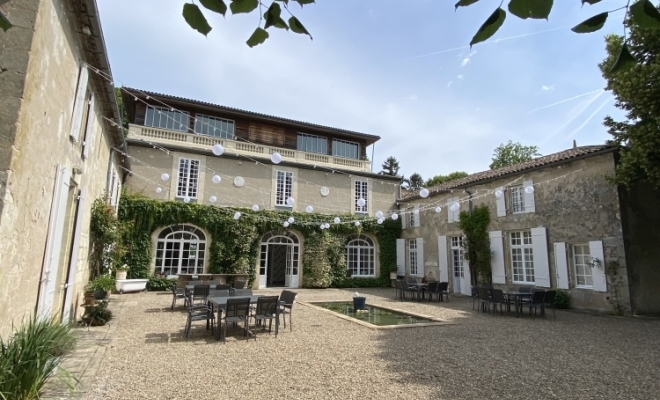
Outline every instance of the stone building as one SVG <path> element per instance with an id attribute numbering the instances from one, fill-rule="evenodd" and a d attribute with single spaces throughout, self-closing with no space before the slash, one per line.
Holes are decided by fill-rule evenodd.
<path id="1" fill-rule="evenodd" d="M 127 141 L 129 157 L 133 160 L 132 173 L 126 183 L 131 192 L 141 193 L 153 199 L 190 202 L 212 205 L 304 212 L 311 206 L 316 214 L 351 214 L 356 218 L 373 217 L 378 209 L 387 212 L 395 209 L 401 178 L 371 173 L 371 162 L 366 159 L 366 148 L 381 138 L 376 136 L 251 112 L 178 97 L 128 88 L 123 88 L 123 98 L 129 121 Z M 152 271 L 166 275 L 206 273 L 209 254 L 198 250 L 202 243 L 206 249 L 213 238 L 203 230 L 180 221 L 180 225 L 172 227 L 163 226 L 152 234 L 153 252 Z M 263 237 L 258 263 L 259 276 L 254 287 L 282 286 L 298 287 L 302 281 L 302 268 L 298 268 L 304 237 L 293 228 L 271 233 Z M 353 269 L 355 276 L 378 277 L 380 273 L 378 240 L 363 234 L 347 245 L 349 254 L 349 269 Z M 194 232 L 182 236 L 181 231 Z"/>
<path id="2" fill-rule="evenodd" d="M 650 224 L 658 219 L 658 211 L 649 210 L 657 199 L 651 190 L 640 186 L 627 190 L 608 184 L 606 176 L 613 176 L 617 153 L 616 147 L 600 146 L 587 146 L 574 148 L 508 167 L 478 173 L 428 189 L 431 195 L 422 199 L 417 192 L 409 193 L 400 203 L 403 237 L 397 244 L 397 255 L 400 274 L 419 277 L 429 275 L 448 283 L 451 291 L 470 295 L 475 282 L 464 254 L 462 233 L 459 224 L 459 213 L 480 205 L 488 205 L 491 217 L 489 231 L 493 288 L 516 289 L 522 286 L 563 289 L 570 293 L 572 307 L 609 311 L 619 308 L 627 312 L 650 313 L 660 312 L 660 295 L 652 289 L 660 283 L 657 253 L 660 242 L 656 228 L 640 222 L 647 217 Z"/>
<path id="3" fill-rule="evenodd" d="M 0 5 L 14 26 L 6 32 L 0 31 L 0 67 L 0 218 L 0 334 L 4 337 L 10 333 L 12 324 L 20 325 L 21 320 L 36 311 L 39 315 L 61 317 L 66 322 L 78 313 L 82 290 L 88 279 L 87 257 L 89 242 L 90 211 L 93 200 L 107 195 L 116 205 L 123 168 L 129 168 L 128 160 L 118 157 L 111 148 L 124 146 L 123 132 L 109 124 L 107 118 L 118 122 L 119 114 L 111 82 L 85 66 L 90 65 L 112 79 L 95 1 L 87 0 L 8 0 Z"/>

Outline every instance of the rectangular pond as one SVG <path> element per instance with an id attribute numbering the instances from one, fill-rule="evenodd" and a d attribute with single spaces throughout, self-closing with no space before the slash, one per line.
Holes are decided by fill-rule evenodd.
<path id="1" fill-rule="evenodd" d="M 442 321 L 436 318 L 430 318 L 405 312 L 398 310 L 394 310 L 367 304 L 365 310 L 353 310 L 353 301 L 330 301 L 326 302 L 309 302 L 308 304 L 328 310 L 338 314 L 346 319 L 351 319 L 359 321 L 366 325 L 373 325 L 376 327 L 393 327 L 412 326 L 422 324 L 425 326 L 443 324 Z"/>

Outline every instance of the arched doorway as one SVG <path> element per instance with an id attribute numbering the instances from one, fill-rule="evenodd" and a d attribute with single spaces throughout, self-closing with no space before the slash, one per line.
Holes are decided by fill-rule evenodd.
<path id="1" fill-rule="evenodd" d="M 299 284 L 299 263 L 300 249 L 298 237 L 293 232 L 272 232 L 265 235 L 262 239 L 260 257 L 259 280 L 259 288 L 274 287 L 286 287 L 297 288 Z"/>
<path id="2" fill-rule="evenodd" d="M 204 273 L 204 263 L 206 248 L 206 236 L 201 230 L 191 225 L 184 224 L 180 224 L 165 228 L 159 233 L 156 246 L 156 252 L 154 273 L 167 275 L 186 274 L 200 274 Z"/>

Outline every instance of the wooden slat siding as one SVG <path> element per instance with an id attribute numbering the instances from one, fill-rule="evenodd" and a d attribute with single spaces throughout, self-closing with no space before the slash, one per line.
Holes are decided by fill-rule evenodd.
<path id="1" fill-rule="evenodd" d="M 235 120 L 235 135 L 238 141 L 239 140 L 250 140 L 249 135 L 249 121 L 245 120 Z"/>
<path id="2" fill-rule="evenodd" d="M 291 149 L 296 150 L 297 148 L 297 142 L 298 132 L 294 130 L 289 129 L 285 129 L 285 142 L 284 147 L 288 149 Z"/>
<path id="3" fill-rule="evenodd" d="M 254 143 L 274 146 L 279 147 L 285 147 L 285 135 L 284 128 L 252 122 L 250 122 L 249 129 L 249 140 Z"/>

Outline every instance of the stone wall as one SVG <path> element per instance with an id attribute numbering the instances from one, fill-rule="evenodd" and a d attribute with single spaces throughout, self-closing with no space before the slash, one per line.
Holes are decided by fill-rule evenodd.
<path id="1" fill-rule="evenodd" d="M 69 133 L 76 88 L 84 55 L 69 2 L 62 0 L 20 1 L 10 0 L 3 8 L 17 26 L 0 35 L 3 46 L 0 64 L 12 59 L 11 71 L 0 74 L 1 108 L 0 119 L 1 139 L 0 162 L 6 181 L 3 181 L 2 212 L 0 218 L 0 263 L 3 267 L 0 271 L 0 335 L 5 336 L 10 332 L 12 323 L 19 324 L 22 319 L 35 312 L 39 292 L 54 191 L 54 184 L 58 165 L 70 171 L 76 170 L 82 173 L 72 173 L 67 201 L 61 256 L 54 264 L 58 267 L 51 275 L 56 281 L 53 305 L 53 316 L 60 313 L 66 289 L 61 286 L 67 281 L 67 273 L 76 271 L 75 285 L 67 290 L 73 290 L 72 317 L 79 311 L 80 293 L 88 278 L 87 263 L 90 210 L 93 200 L 104 195 L 110 152 L 110 138 L 104 133 L 100 98 L 91 114 L 93 121 L 87 135 L 90 148 L 88 159 L 82 159 L 82 143 L 70 140 Z M 78 255 L 77 263 L 69 272 L 70 249 L 75 223 L 77 196 L 80 189 L 85 189 L 84 208 L 79 248 L 73 249 Z M 98 90 L 90 79 L 90 86 L 93 93 Z"/>
<path id="2" fill-rule="evenodd" d="M 478 184 L 465 189 L 472 193 L 473 206 L 488 205 L 491 215 L 491 222 L 487 230 L 507 232 L 542 227 L 546 228 L 551 285 L 556 288 L 557 282 L 553 242 L 564 242 L 569 246 L 575 243 L 586 243 L 590 241 L 603 241 L 605 263 L 619 262 L 619 272 L 623 277 L 622 287 L 618 289 L 619 302 L 630 311 L 630 296 L 628 291 L 626 255 L 624 248 L 618 190 L 606 182 L 605 177 L 613 173 L 614 163 L 613 152 L 579 160 L 559 166 L 538 169 L 484 184 Z M 461 236 L 459 222 L 448 223 L 447 199 L 454 197 L 467 200 L 468 194 L 461 189 L 448 193 L 443 193 L 424 199 L 409 200 L 401 205 L 410 210 L 418 203 L 422 208 L 436 203 L 443 208 L 440 213 L 430 210 L 420 212 L 420 227 L 403 229 L 403 238 L 423 238 L 425 271 L 439 278 L 438 235 Z M 497 217 L 496 197 L 491 193 L 498 187 L 510 185 L 520 185 L 529 179 L 535 183 L 535 212 L 530 213 L 512 214 L 510 208 L 505 216 Z M 573 307 L 612 311 L 613 288 L 608 284 L 608 292 L 599 292 L 575 287 L 574 270 L 569 254 L 568 260 L 571 303 Z M 505 239 L 504 253 L 505 257 L 506 285 L 493 285 L 497 287 L 514 289 L 509 248 Z M 451 264 L 449 260 L 449 284 L 453 285 Z M 468 202 L 463 202 L 460 211 L 468 210 Z"/>

